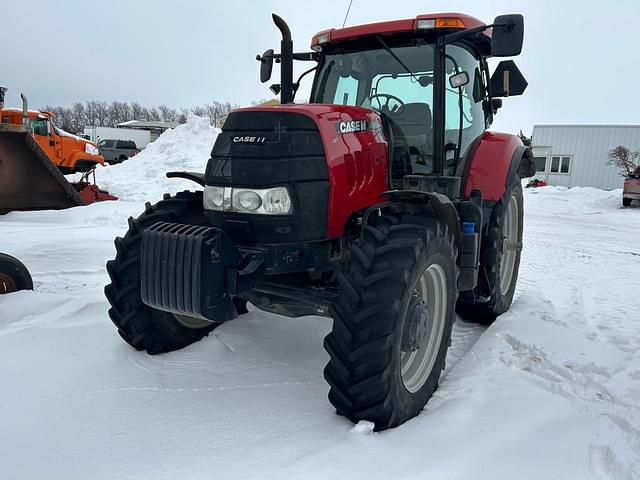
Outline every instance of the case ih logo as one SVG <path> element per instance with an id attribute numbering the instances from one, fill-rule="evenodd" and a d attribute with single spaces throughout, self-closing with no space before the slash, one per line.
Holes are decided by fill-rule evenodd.
<path id="1" fill-rule="evenodd" d="M 337 132 L 342 134 L 358 132 L 367 130 L 371 128 L 370 123 L 366 120 L 352 120 L 350 121 L 342 121 L 337 123 L 336 126 Z"/>
<path id="2" fill-rule="evenodd" d="M 236 136 L 234 137 L 233 138 L 233 143 L 265 143 L 266 141 L 266 137 L 254 136 Z"/>

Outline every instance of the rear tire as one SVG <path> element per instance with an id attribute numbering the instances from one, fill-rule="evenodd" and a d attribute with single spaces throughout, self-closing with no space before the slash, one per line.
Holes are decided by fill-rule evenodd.
<path id="1" fill-rule="evenodd" d="M 376 225 L 364 227 L 362 240 L 353 247 L 350 264 L 338 277 L 340 295 L 329 311 L 334 319 L 332 332 L 325 338 L 325 348 L 331 358 L 323 374 L 330 386 L 329 399 L 339 413 L 354 422 L 365 420 L 373 421 L 377 431 L 399 425 L 419 414 L 437 387 L 451 337 L 457 294 L 456 246 L 445 224 L 433 218 L 408 215 L 400 219 L 386 216 L 378 218 Z"/>
<path id="2" fill-rule="evenodd" d="M 0 294 L 10 293 L 21 290 L 33 290 L 33 282 L 28 270 L 24 264 L 14 257 L 9 255 L 0 253 Z"/>
<path id="3" fill-rule="evenodd" d="M 631 205 L 632 199 L 628 198 L 623 198 L 622 201 L 622 205 L 625 207 L 627 207 Z"/>
<path id="4" fill-rule="evenodd" d="M 209 322 L 201 319 L 176 315 L 151 308 L 142 302 L 140 290 L 141 274 L 141 240 L 143 230 L 158 222 L 179 222 L 190 223 L 199 219 L 203 215 L 202 198 L 201 192 L 180 192 L 175 197 L 165 196 L 164 200 L 154 205 L 147 204 L 145 212 L 136 219 L 129 218 L 129 229 L 123 238 L 117 238 L 115 242 L 117 253 L 116 258 L 107 263 L 107 268 L 111 281 L 105 288 L 105 294 L 111 306 L 109 316 L 118 329 L 119 334 L 125 341 L 138 350 L 146 350 L 151 355 L 180 349 L 200 340 L 221 324 L 217 322 Z"/>
<path id="5" fill-rule="evenodd" d="M 516 177 L 511 183 L 502 198 L 494 207 L 489 222 L 487 235 L 483 240 L 480 269 L 477 288 L 472 292 L 463 292 L 458 302 L 457 311 L 465 319 L 485 324 L 490 324 L 500 315 L 510 308 L 516 287 L 521 255 L 523 231 L 523 197 L 521 181 Z M 519 245 L 516 249 L 514 243 Z"/>

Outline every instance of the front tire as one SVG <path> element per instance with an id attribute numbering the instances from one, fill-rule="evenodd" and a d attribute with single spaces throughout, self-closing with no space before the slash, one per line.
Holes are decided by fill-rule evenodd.
<path id="1" fill-rule="evenodd" d="M 445 224 L 433 218 L 407 215 L 401 218 L 385 216 L 378 218 L 376 225 L 364 227 L 362 240 L 352 248 L 352 256 L 349 266 L 338 277 L 340 291 L 338 299 L 330 309 L 334 320 L 332 332 L 325 338 L 325 347 L 331 359 L 323 372 L 330 386 L 329 399 L 339 413 L 354 422 L 365 420 L 373 421 L 377 431 L 399 425 L 418 414 L 423 408 L 437 387 L 450 341 L 455 314 L 458 275 L 455 243 Z"/>
<path id="2" fill-rule="evenodd" d="M 464 292 L 459 300 L 457 309 L 460 315 L 469 320 L 485 324 L 490 324 L 500 315 L 510 309 L 516 286 L 521 256 L 523 232 L 523 197 L 521 181 L 516 177 L 511 183 L 500 201 L 494 206 L 488 226 L 488 231 L 483 241 L 478 285 L 473 292 Z"/>
<path id="3" fill-rule="evenodd" d="M 630 198 L 623 198 L 622 201 L 622 205 L 625 207 L 627 207 L 631 205 L 632 199 Z"/>
<path id="4" fill-rule="evenodd" d="M 146 350 L 151 355 L 180 349 L 200 340 L 221 324 L 217 322 L 211 322 L 200 319 L 178 315 L 154 309 L 142 303 L 140 290 L 141 274 L 141 242 L 143 230 L 158 222 L 179 222 L 188 223 L 198 220 L 203 215 L 202 198 L 201 192 L 182 192 L 173 197 L 167 196 L 160 202 L 154 205 L 147 204 L 145 212 L 136 219 L 129 219 L 129 229 L 123 238 L 117 238 L 115 242 L 117 253 L 115 259 L 107 262 L 107 270 L 112 282 L 105 287 L 105 294 L 111 306 L 109 316 L 118 329 L 119 334 L 125 341 L 138 350 Z"/>

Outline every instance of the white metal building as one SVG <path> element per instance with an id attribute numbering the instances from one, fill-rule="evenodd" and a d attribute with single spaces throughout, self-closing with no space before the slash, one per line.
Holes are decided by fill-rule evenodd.
<path id="1" fill-rule="evenodd" d="M 632 150 L 640 150 L 640 125 L 534 125 L 532 137 L 532 148 L 536 163 L 537 172 L 535 178 L 546 181 L 549 185 L 572 186 L 589 186 L 608 190 L 623 187 L 623 179 L 616 168 L 607 164 L 608 152 L 619 145 L 625 146 Z"/>

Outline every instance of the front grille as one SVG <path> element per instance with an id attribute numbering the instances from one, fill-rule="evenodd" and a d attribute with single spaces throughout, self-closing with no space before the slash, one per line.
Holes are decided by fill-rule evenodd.
<path id="1" fill-rule="evenodd" d="M 289 112 L 251 111 L 238 111 L 231 113 L 225 122 L 223 129 L 216 139 L 206 171 L 205 177 L 206 183 L 211 185 L 230 184 L 240 186 L 269 186 L 281 183 L 324 180 L 328 180 L 328 170 L 321 136 L 315 123 L 312 119 L 302 114 Z M 261 141 L 244 141 L 247 139 L 258 139 Z"/>

